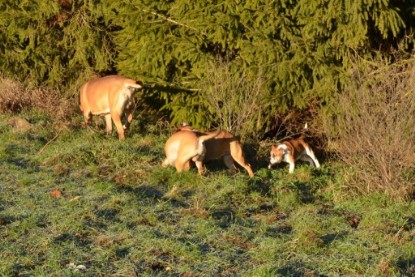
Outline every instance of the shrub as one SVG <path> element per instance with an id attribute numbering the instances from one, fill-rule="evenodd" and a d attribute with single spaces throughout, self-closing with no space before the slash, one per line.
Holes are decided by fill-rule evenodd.
<path id="1" fill-rule="evenodd" d="M 77 105 L 78 101 L 73 99 L 67 99 L 61 96 L 61 95 L 58 91 L 46 88 L 37 88 L 27 87 L 20 83 L 9 78 L 0 76 L 0 83 L 2 84 L 0 87 L 0 113 L 19 113 L 26 109 L 38 109 L 42 111 L 55 121 L 64 122 L 70 121 L 76 113 Z"/>
<path id="2" fill-rule="evenodd" d="M 330 136 L 331 140 L 337 153 L 352 171 L 350 175 L 350 186 L 361 192 L 382 191 L 401 199 L 410 197 L 414 192 L 415 173 L 414 169 L 415 155 L 415 59 L 404 60 L 391 64 L 384 60 L 371 63 L 359 59 L 350 76 L 350 80 L 339 100 L 337 115 L 330 125 L 326 122 L 326 130 L 333 127 L 337 136 Z"/>
<path id="3" fill-rule="evenodd" d="M 213 114 L 213 120 L 219 124 L 222 129 L 227 130 L 238 135 L 243 139 L 250 138 L 257 138 L 259 132 L 263 127 L 261 120 L 261 113 L 264 103 L 264 93 L 266 93 L 266 83 L 260 71 L 256 74 L 251 71 L 246 70 L 239 72 L 237 66 L 229 62 L 221 61 L 216 61 L 207 68 L 205 76 L 201 79 L 201 90 L 205 97 L 204 98 L 209 111 Z"/>

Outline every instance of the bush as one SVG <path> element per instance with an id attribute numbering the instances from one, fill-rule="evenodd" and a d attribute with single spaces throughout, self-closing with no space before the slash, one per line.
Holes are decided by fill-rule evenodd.
<path id="1" fill-rule="evenodd" d="M 339 100 L 338 111 L 333 122 L 329 125 L 326 119 L 326 130 L 333 128 L 336 132 L 336 136 L 331 135 L 330 139 L 333 143 L 335 150 L 342 159 L 352 170 L 350 186 L 361 192 L 381 191 L 401 199 L 409 198 L 414 192 L 415 173 L 414 169 L 415 155 L 415 58 L 390 64 L 386 61 L 378 61 L 371 63 L 362 60 L 358 61 L 350 76 L 350 81 Z"/>
<path id="2" fill-rule="evenodd" d="M 3 86 L 0 86 L 0 113 L 19 113 L 24 110 L 33 109 L 38 109 L 45 113 L 53 120 L 61 123 L 70 121 L 75 115 L 77 111 L 77 107 L 78 103 L 77 99 L 67 99 L 61 96 L 61 95 L 58 91 L 45 88 L 39 88 L 25 87 L 23 84 L 8 78 L 0 76 L 0 82 Z"/>
<path id="3" fill-rule="evenodd" d="M 246 70 L 239 72 L 237 66 L 229 62 L 221 61 L 216 61 L 207 68 L 205 76 L 201 80 L 201 90 L 204 96 L 208 109 L 213 115 L 213 121 L 217 122 L 222 129 L 227 130 L 238 135 L 243 139 L 250 138 L 256 139 L 260 133 L 258 131 L 262 129 L 264 124 L 261 121 L 261 112 L 264 105 L 264 95 L 266 92 L 266 83 L 260 71 L 257 75 L 251 71 Z"/>

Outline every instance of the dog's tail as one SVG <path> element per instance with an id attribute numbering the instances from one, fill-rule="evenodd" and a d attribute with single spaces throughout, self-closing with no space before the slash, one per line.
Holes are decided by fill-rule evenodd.
<path id="1" fill-rule="evenodd" d="M 203 161 L 206 151 L 206 147 L 204 144 L 205 141 L 212 139 L 220 134 L 221 131 L 222 130 L 218 129 L 214 132 L 210 133 L 206 135 L 201 136 L 197 138 L 196 146 L 194 150 L 190 152 L 184 157 L 183 156 L 183 160 L 188 161 L 188 160 L 199 161 Z"/>
<path id="2" fill-rule="evenodd" d="M 219 127 L 216 131 L 208 133 L 207 135 L 200 136 L 198 139 L 199 143 L 204 143 L 204 141 L 209 140 L 213 138 L 214 138 L 220 134 L 221 130 Z"/>
<path id="3" fill-rule="evenodd" d="M 198 160 L 203 160 L 206 150 L 206 148 L 204 144 L 205 141 L 212 139 L 219 135 L 221 133 L 221 129 L 219 128 L 214 132 L 212 132 L 206 135 L 205 135 L 198 137 L 197 145 L 196 150 L 198 156 L 199 156 Z"/>
<path id="4" fill-rule="evenodd" d="M 304 128 L 304 129 L 301 133 L 299 137 L 299 138 L 304 139 L 305 139 L 306 135 L 306 132 L 307 134 L 309 130 L 308 127 L 308 123 L 305 123 Z"/>

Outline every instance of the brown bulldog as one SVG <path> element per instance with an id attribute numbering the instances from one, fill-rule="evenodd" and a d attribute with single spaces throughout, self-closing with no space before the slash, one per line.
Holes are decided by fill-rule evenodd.
<path id="1" fill-rule="evenodd" d="M 106 127 L 107 134 L 112 131 L 112 121 L 113 121 L 117 129 L 119 140 L 125 140 L 124 129 L 128 128 L 132 120 L 132 115 L 134 107 L 134 103 L 132 95 L 134 89 L 140 89 L 143 87 L 137 81 L 120 76 L 114 75 L 108 76 L 91 80 L 82 86 L 80 93 L 80 108 L 84 116 L 86 125 L 90 123 L 92 115 L 105 115 Z M 126 125 L 122 125 L 121 118 L 124 114 L 127 118 Z"/>
<path id="2" fill-rule="evenodd" d="M 220 129 L 210 133 L 199 136 L 195 133 L 191 127 L 186 128 L 182 128 L 175 132 L 167 141 L 164 149 L 166 157 L 162 163 L 162 166 L 165 167 L 169 165 L 176 167 L 177 172 L 187 171 L 190 167 L 190 161 L 194 161 L 198 169 L 199 174 L 203 174 L 203 163 L 204 157 L 206 153 L 206 148 L 205 143 L 210 140 L 216 136 L 220 133 Z"/>
<path id="3" fill-rule="evenodd" d="M 204 132 L 195 129 L 188 125 L 186 125 L 179 128 L 180 130 L 184 130 L 191 131 L 198 136 L 203 135 L 209 135 L 216 134 L 212 139 L 207 140 L 204 144 L 206 148 L 206 152 L 203 156 L 203 159 L 200 159 L 200 165 L 203 165 L 203 161 L 207 161 L 216 159 L 223 158 L 225 165 L 233 172 L 237 172 L 238 170 L 233 162 L 235 161 L 247 171 L 249 176 L 253 178 L 254 174 L 250 166 L 245 160 L 243 150 L 238 137 L 236 137 L 229 132 L 225 131 L 221 131 L 217 134 L 215 133 L 218 131 Z"/>

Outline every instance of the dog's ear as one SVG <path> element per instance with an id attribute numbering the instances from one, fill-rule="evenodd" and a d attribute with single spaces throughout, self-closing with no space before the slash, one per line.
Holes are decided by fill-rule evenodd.
<path id="1" fill-rule="evenodd" d="M 278 147 L 274 144 L 273 143 L 272 148 L 273 150 L 277 148 Z"/>

